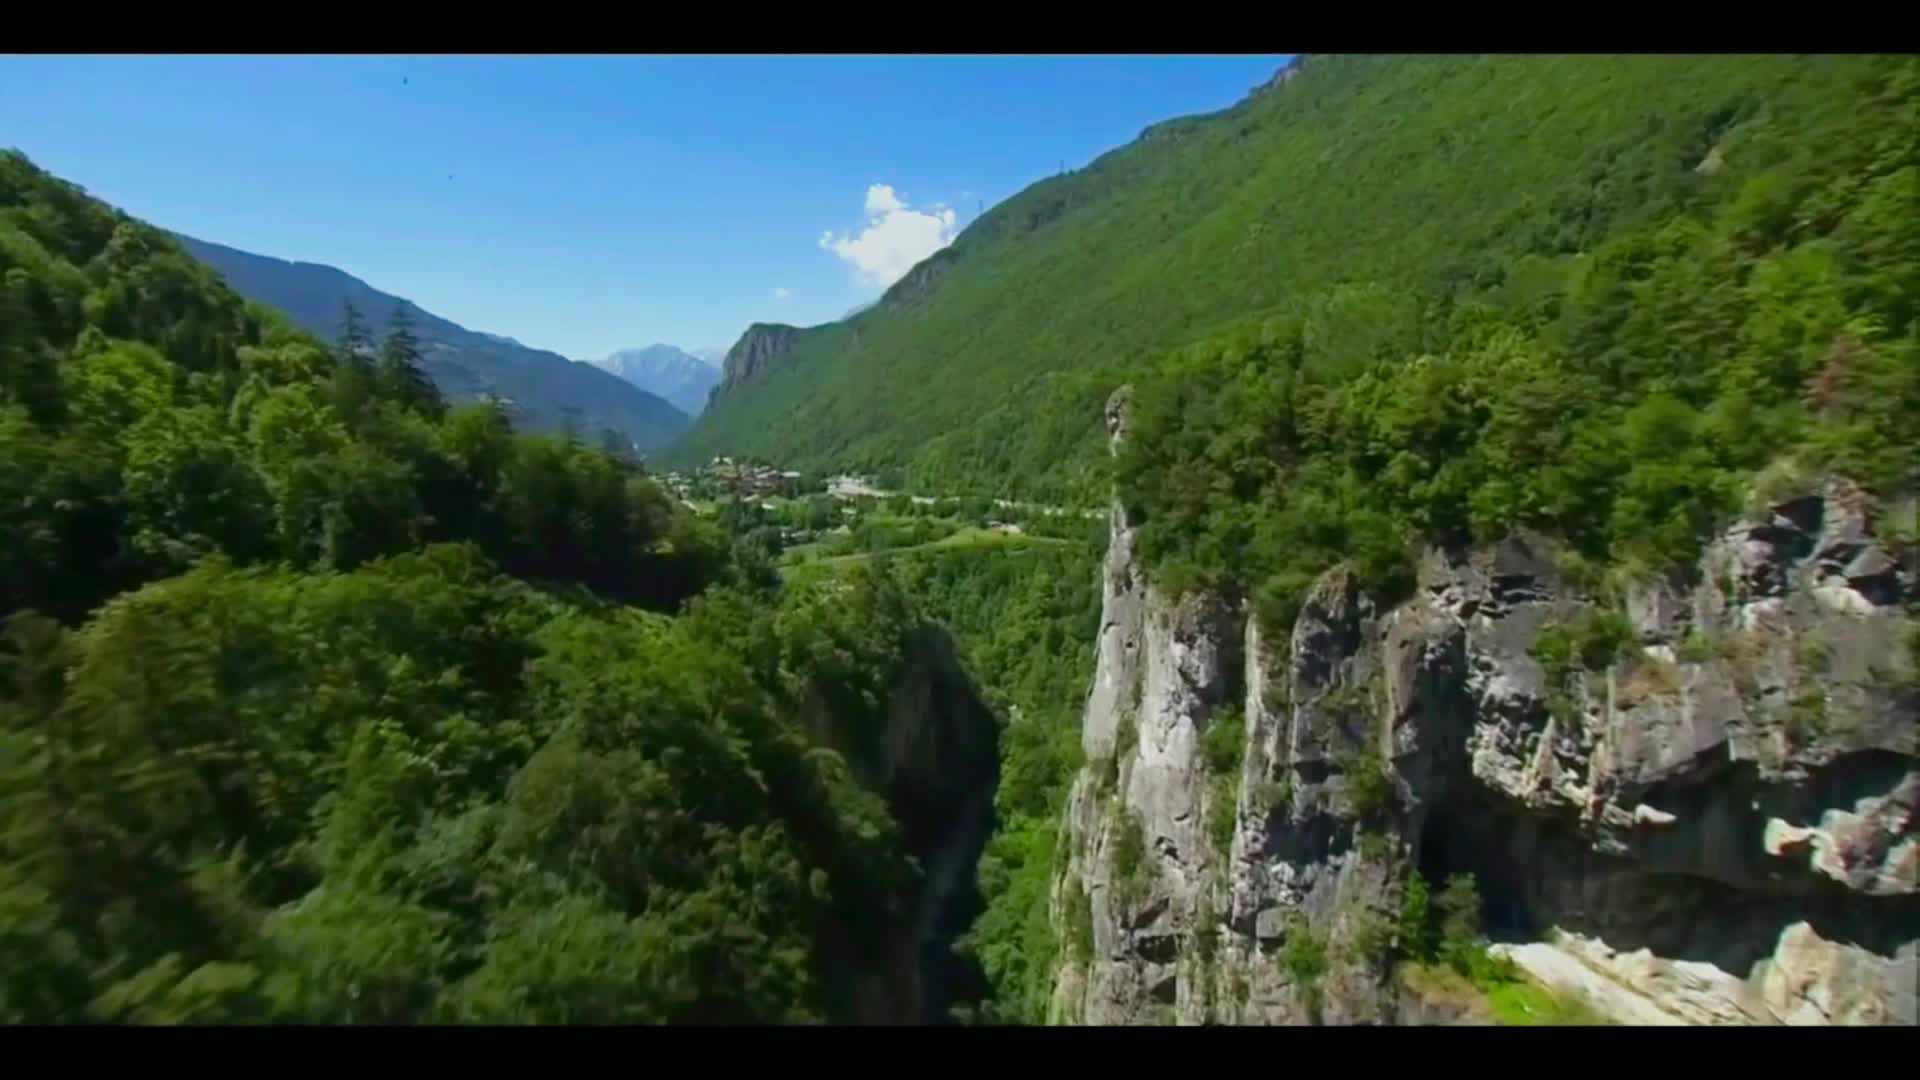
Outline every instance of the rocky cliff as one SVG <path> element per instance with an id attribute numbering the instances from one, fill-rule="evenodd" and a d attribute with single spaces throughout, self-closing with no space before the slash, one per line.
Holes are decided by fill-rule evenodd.
<path id="1" fill-rule="evenodd" d="M 1383 603 L 1338 566 L 1315 582 L 1287 633 L 1270 635 L 1239 606 L 1207 595 L 1172 598 L 1153 587 L 1134 557 L 1134 525 L 1114 507 L 1097 671 L 1084 716 L 1085 767 L 1070 795 L 1067 856 L 1055 885 L 1054 916 L 1064 940 L 1053 1019 L 1094 1024 L 1469 1022 L 1472 1013 L 1434 1000 L 1393 964 L 1390 926 L 1409 876 L 1474 875 L 1489 935 L 1525 975 L 1619 1022 L 1673 1024 L 1915 1024 L 1920 972 L 1920 633 L 1912 616 L 1915 587 L 1869 498 L 1836 480 L 1765 506 L 1715 539 L 1692 572 L 1608 588 L 1574 581 L 1544 538 L 1520 534 L 1486 550 L 1425 552 L 1412 596 Z M 1124 391 L 1107 408 L 1111 439 L 1125 437 Z"/>
<path id="2" fill-rule="evenodd" d="M 800 332 L 796 327 L 781 324 L 754 323 L 749 327 L 727 353 L 722 365 L 722 377 L 718 387 L 710 395 L 711 402 L 749 382 L 763 376 L 787 356 Z"/>

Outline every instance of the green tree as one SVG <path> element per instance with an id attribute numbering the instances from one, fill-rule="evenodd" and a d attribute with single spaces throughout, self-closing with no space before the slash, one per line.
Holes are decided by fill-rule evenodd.
<path id="1" fill-rule="evenodd" d="M 444 403 L 437 388 L 425 371 L 420 343 L 415 333 L 408 305 L 403 302 L 394 309 L 381 347 L 379 370 L 379 378 L 385 394 L 406 408 L 437 418 L 444 413 Z"/>
<path id="2" fill-rule="evenodd" d="M 337 355 L 342 363 L 350 365 L 370 359 L 374 351 L 373 343 L 362 314 L 350 299 L 344 299 L 341 325 L 336 343 Z"/>
<path id="3" fill-rule="evenodd" d="M 1435 906 L 1440 919 L 1439 958 L 1462 974 L 1473 974 L 1478 971 L 1485 946 L 1482 930 L 1482 903 L 1473 876 L 1464 874 L 1450 876 Z"/>

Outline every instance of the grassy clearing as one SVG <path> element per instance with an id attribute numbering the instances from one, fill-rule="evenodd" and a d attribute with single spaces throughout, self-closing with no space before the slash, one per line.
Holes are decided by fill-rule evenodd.
<path id="1" fill-rule="evenodd" d="M 1454 1006 L 1488 1019 L 1497 1026 L 1606 1026 L 1611 1024 L 1582 997 L 1557 993 L 1524 975 L 1510 972 L 1476 979 L 1463 975 L 1444 964 L 1403 963 L 1398 973 L 1403 988 L 1431 1004 Z"/>
<path id="2" fill-rule="evenodd" d="M 1504 1026 L 1607 1026 L 1610 1022 L 1601 1015 L 1581 996 L 1558 994 L 1535 982 L 1523 980 L 1500 983 L 1486 993 L 1497 1024 Z"/>

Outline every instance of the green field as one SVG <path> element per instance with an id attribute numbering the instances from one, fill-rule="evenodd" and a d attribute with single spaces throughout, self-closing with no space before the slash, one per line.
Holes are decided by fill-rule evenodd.
<path id="1" fill-rule="evenodd" d="M 816 543 L 795 546 L 784 553 L 782 563 L 788 566 L 815 564 L 833 566 L 845 566 L 867 561 L 882 555 L 888 556 L 945 549 L 1021 548 L 1038 545 L 1058 546 L 1075 544 L 1072 540 L 1008 533 L 972 526 L 968 526 L 939 540 L 880 551 L 824 556 L 818 554 L 823 545 Z"/>

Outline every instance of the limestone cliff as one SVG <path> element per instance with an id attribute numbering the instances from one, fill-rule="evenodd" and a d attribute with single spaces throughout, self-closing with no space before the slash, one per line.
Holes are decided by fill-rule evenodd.
<path id="1" fill-rule="evenodd" d="M 747 383 L 763 376 L 781 362 L 791 350 L 800 332 L 796 327 L 782 324 L 754 323 L 728 351 L 722 365 L 722 380 L 710 396 L 709 403 Z"/>
<path id="2" fill-rule="evenodd" d="M 1842 482 L 1774 503 L 1715 538 L 1692 573 L 1610 589 L 1582 587 L 1561 570 L 1546 539 L 1521 534 L 1483 551 L 1427 551 L 1412 596 L 1387 606 L 1336 566 L 1313 585 L 1286 635 L 1271 637 L 1241 609 L 1212 596 L 1166 597 L 1134 559 L 1135 526 L 1114 508 L 1097 670 L 1083 722 L 1086 766 L 1070 794 L 1067 850 L 1052 905 L 1064 942 L 1053 1019 L 1089 1023 L 1418 1023 L 1462 1020 L 1390 974 L 1387 929 L 1409 874 L 1476 876 L 1490 932 L 1522 970 L 1620 1022 L 1676 1024 L 1914 1024 L 1920 976 L 1920 639 L 1910 615 L 1916 582 L 1880 539 L 1871 503 Z M 1213 725 L 1234 724 L 1244 742 L 1236 771 L 1202 748 L 1235 744 Z M 1107 410 L 1112 439 L 1125 436 L 1125 392 Z"/>

